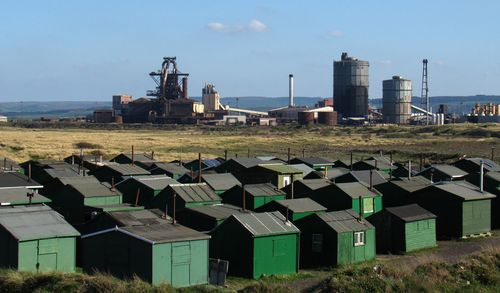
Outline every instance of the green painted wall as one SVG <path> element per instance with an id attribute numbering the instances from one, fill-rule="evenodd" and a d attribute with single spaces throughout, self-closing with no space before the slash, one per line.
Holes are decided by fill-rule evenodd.
<path id="1" fill-rule="evenodd" d="M 303 218 L 315 213 L 316 212 L 304 212 L 300 213 L 293 213 L 292 216 L 292 221 L 295 221 Z"/>
<path id="2" fill-rule="evenodd" d="M 363 216 L 363 217 L 367 217 L 381 211 L 383 207 L 382 202 L 382 197 L 380 196 L 379 196 L 371 198 L 369 197 L 363 197 L 362 199 L 364 203 Z M 360 213 L 360 207 L 359 198 L 354 198 L 356 199 L 352 199 L 352 209 L 358 213 Z M 369 210 L 368 207 L 372 207 L 373 211 L 371 212 L 366 212 Z M 371 204 L 370 202 L 373 198 L 373 202 Z"/>
<path id="3" fill-rule="evenodd" d="M 405 223 L 405 252 L 413 251 L 425 248 L 434 247 L 436 246 L 436 219 L 428 219 L 425 220 L 410 222 Z"/>
<path id="4" fill-rule="evenodd" d="M 197 240 L 195 241 L 188 241 L 159 244 L 153 246 L 153 259 L 152 268 L 153 272 L 152 279 L 152 284 L 158 284 L 164 282 L 168 283 L 176 287 L 181 287 L 204 284 L 208 283 L 208 240 Z"/>
<path id="5" fill-rule="evenodd" d="M 67 237 L 63 238 L 53 238 L 36 240 L 19 242 L 18 259 L 18 270 L 23 271 L 30 271 L 34 272 L 38 271 L 42 272 L 49 271 L 74 272 L 76 263 L 76 239 L 72 237 Z"/>
<path id="6" fill-rule="evenodd" d="M 254 238 L 254 259 L 253 278 L 259 278 L 265 275 L 281 275 L 295 273 L 298 271 L 298 252 L 299 234 L 288 234 L 284 235 L 268 236 Z"/>
<path id="7" fill-rule="evenodd" d="M 106 196 L 90 197 L 86 197 L 84 200 L 84 204 L 90 206 L 99 206 L 108 205 L 121 204 L 122 202 L 122 197 L 119 195 L 115 196 Z"/>
<path id="8" fill-rule="evenodd" d="M 473 201 L 467 201 L 463 202 L 462 207 L 462 236 L 466 236 L 468 235 L 489 232 L 491 229 L 491 200 L 477 200 Z"/>
<path id="9" fill-rule="evenodd" d="M 374 259 L 376 254 L 375 239 L 375 229 L 365 230 L 365 245 L 358 246 L 354 246 L 354 232 L 346 232 L 338 234 L 337 255 L 337 264 L 342 264 L 355 263 L 364 261 Z"/>

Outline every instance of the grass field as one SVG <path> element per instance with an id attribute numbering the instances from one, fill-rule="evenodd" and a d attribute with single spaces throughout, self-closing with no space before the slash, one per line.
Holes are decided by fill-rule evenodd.
<path id="1" fill-rule="evenodd" d="M 381 151 L 387 152 L 392 151 L 396 159 L 417 159 L 422 151 L 430 160 L 441 160 L 454 159 L 461 155 L 490 157 L 492 146 L 500 147 L 500 124 L 485 125 L 465 124 L 447 126 L 407 127 L 383 126 L 361 127 L 311 127 L 289 126 L 270 128 L 257 127 L 251 128 L 183 127 L 163 129 L 94 129 L 70 128 L 50 129 L 46 128 L 0 127 L 0 156 L 6 156 L 18 161 L 24 161 L 30 159 L 61 159 L 71 154 L 79 153 L 78 143 L 83 143 L 90 146 L 85 152 L 97 151 L 104 154 L 105 159 L 121 152 L 129 152 L 133 144 L 137 152 L 154 152 L 159 160 L 187 159 L 196 159 L 199 151 L 207 158 L 222 156 L 227 149 L 230 157 L 238 156 L 273 155 L 286 158 L 287 148 L 291 148 L 292 155 L 301 156 L 304 148 L 306 156 L 317 155 L 339 158 L 348 158 L 350 150 L 354 150 L 354 159 L 360 159 Z"/>

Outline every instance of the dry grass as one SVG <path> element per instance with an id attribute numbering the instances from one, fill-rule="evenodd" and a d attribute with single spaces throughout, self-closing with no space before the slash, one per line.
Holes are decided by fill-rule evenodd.
<path id="1" fill-rule="evenodd" d="M 180 130 L 101 130 L 79 129 L 36 129 L 5 127 L 0 128 L 0 156 L 6 156 L 18 161 L 41 158 L 60 159 L 78 152 L 77 144 L 93 146 L 109 157 L 121 152 L 129 152 L 132 144 L 136 151 L 155 152 L 159 160 L 195 159 L 198 152 L 202 152 L 204 157 L 212 157 L 223 156 L 225 148 L 229 151 L 229 156 L 246 156 L 249 150 L 251 155 L 276 155 L 285 158 L 288 146 L 292 149 L 292 155 L 302 155 L 302 148 L 306 149 L 306 155 L 320 155 L 338 158 L 347 158 L 349 150 L 353 149 L 357 151 L 355 159 L 360 159 L 380 150 L 395 151 L 402 157 L 417 156 L 418 152 L 447 155 L 454 158 L 460 154 L 489 156 L 492 145 L 500 146 L 500 138 L 490 135 L 496 132 L 500 133 L 500 126 L 495 125 L 477 129 L 488 132 L 482 137 L 471 137 L 470 133 L 471 126 L 456 126 L 449 128 L 384 127 L 348 128 L 300 128 L 274 129 L 244 128 L 228 131 L 197 127 L 184 127 Z M 96 149 L 87 149 L 87 153 Z"/>

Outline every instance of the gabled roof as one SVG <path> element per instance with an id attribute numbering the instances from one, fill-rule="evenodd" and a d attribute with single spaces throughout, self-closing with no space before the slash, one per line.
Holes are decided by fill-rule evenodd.
<path id="1" fill-rule="evenodd" d="M 0 172 L 0 188 L 24 187 L 35 188 L 43 188 L 43 186 L 37 182 L 31 179 L 31 180 L 26 176 L 22 174 L 15 172 Z"/>
<path id="2" fill-rule="evenodd" d="M 489 172 L 484 175 L 484 176 L 492 179 L 498 182 L 500 182 L 500 172 L 493 171 L 495 172 Z"/>
<path id="3" fill-rule="evenodd" d="M 33 194 L 30 189 L 23 187 L 18 187 L 16 188 L 0 189 L 0 206 L 10 205 L 15 204 L 29 204 L 30 200 L 27 194 L 31 192 L 33 196 L 30 202 L 35 204 L 38 203 L 50 203 L 51 200 L 37 193 Z"/>
<path id="4" fill-rule="evenodd" d="M 494 171 L 499 172 L 500 170 L 500 165 L 493 161 L 489 159 L 485 158 L 464 158 L 466 159 L 461 159 L 470 162 L 476 165 L 479 168 L 482 160 L 483 163 L 483 168 L 487 171 L 489 172 Z M 461 160 L 460 160 L 455 163 L 455 164 L 459 164 Z"/>
<path id="5" fill-rule="evenodd" d="M 218 190 L 227 190 L 237 185 L 241 187 L 241 183 L 230 173 L 203 174 L 202 172 L 202 180 L 208 184 L 211 188 L 217 191 Z"/>
<path id="6" fill-rule="evenodd" d="M 392 184 L 410 193 L 420 190 L 427 187 L 431 185 L 431 181 L 426 178 L 421 176 L 414 176 L 409 179 L 407 178 L 402 178 L 399 180 L 394 180 L 390 181 L 390 184 Z"/>
<path id="7" fill-rule="evenodd" d="M 280 174 L 302 174 L 302 171 L 289 165 L 277 164 L 262 164 L 258 167 Z"/>
<path id="8" fill-rule="evenodd" d="M 171 184 L 179 184 L 179 182 L 169 177 L 162 175 L 146 175 L 144 176 L 134 177 L 130 177 L 122 181 L 116 185 L 118 187 L 123 184 L 125 184 L 130 181 L 135 181 L 140 184 L 145 186 L 153 190 L 162 190 Z"/>
<path id="9" fill-rule="evenodd" d="M 303 179 L 298 181 L 297 182 L 302 184 L 308 188 L 312 190 L 317 190 L 319 189 L 330 185 L 333 184 L 332 182 L 327 179 Z"/>
<path id="10" fill-rule="evenodd" d="M 317 171 L 305 164 L 291 164 L 287 166 L 290 166 L 301 171 L 304 176 L 305 176 L 311 173 Z"/>
<path id="11" fill-rule="evenodd" d="M 215 159 L 202 159 L 202 164 L 206 166 L 205 168 L 213 168 L 218 166 L 222 163 L 219 160 Z M 193 160 L 186 164 L 192 165 L 190 164 L 198 164 L 198 160 L 196 159 L 197 160 Z"/>
<path id="12" fill-rule="evenodd" d="M 120 164 L 114 163 L 116 164 L 111 164 L 103 166 L 97 169 L 96 171 L 98 171 L 103 168 L 108 168 L 124 176 L 143 175 L 150 175 L 152 174 L 148 171 L 138 166 L 130 164 Z"/>
<path id="13" fill-rule="evenodd" d="M 172 190 L 187 203 L 192 202 L 200 202 L 217 201 L 221 201 L 221 199 L 207 184 L 203 183 L 201 184 L 171 184 L 168 188 Z"/>
<path id="14" fill-rule="evenodd" d="M 328 179 L 332 179 L 350 172 L 350 170 L 346 168 L 340 167 L 336 167 L 329 169 L 327 172 L 327 177 Z"/>
<path id="15" fill-rule="evenodd" d="M 231 161 L 236 163 L 246 168 L 250 168 L 260 164 L 267 163 L 269 163 L 269 161 L 265 161 L 255 158 L 233 158 L 225 162 L 227 163 Z"/>
<path id="16" fill-rule="evenodd" d="M 299 229 L 296 227 L 289 221 L 279 212 L 267 212 L 263 213 L 243 213 L 230 216 L 237 221 L 248 231 L 255 237 L 273 235 L 296 233 L 300 233 Z"/>
<path id="17" fill-rule="evenodd" d="M 479 188 L 467 182 L 461 181 L 452 181 L 450 182 L 442 182 L 432 185 L 433 187 L 437 188 L 454 195 L 461 198 L 466 201 L 468 200 L 472 200 L 489 199 L 496 198 L 496 196 L 490 193 L 485 191 L 481 192 Z"/>
<path id="18" fill-rule="evenodd" d="M 120 224 L 120 226 L 143 226 L 169 223 L 170 220 L 163 218 L 163 213 L 159 210 L 156 209 L 152 210 L 138 210 L 128 211 L 108 212 L 109 216 L 110 216 Z"/>
<path id="19" fill-rule="evenodd" d="M 277 187 L 270 183 L 263 183 L 259 184 L 248 184 L 244 185 L 245 192 L 249 195 L 256 196 L 273 196 L 286 195 L 286 193 L 278 189 Z"/>
<path id="20" fill-rule="evenodd" d="M 352 164 L 354 165 L 363 164 L 363 163 L 371 166 L 375 168 L 375 165 L 377 169 L 389 169 L 393 170 L 397 169 L 397 167 L 393 165 L 391 165 L 384 160 L 383 161 L 373 160 L 363 160 L 365 161 L 360 161 Z"/>
<path id="21" fill-rule="evenodd" d="M 152 163 L 157 162 L 155 159 L 151 158 L 151 154 L 138 153 L 134 153 L 134 161 L 141 162 L 148 162 Z M 123 156 L 132 161 L 132 154 L 130 153 L 121 153 L 110 160 L 111 162 L 115 161 L 118 157 Z"/>
<path id="22" fill-rule="evenodd" d="M 117 196 L 121 196 L 120 192 L 116 190 L 112 190 L 111 186 L 106 183 L 89 183 L 79 182 L 77 183 L 73 183 L 66 185 L 73 188 L 77 191 L 84 197 L 98 197 Z"/>
<path id="23" fill-rule="evenodd" d="M 338 233 L 349 232 L 363 231 L 367 230 L 374 229 L 374 226 L 366 220 L 360 220 L 360 216 L 354 211 L 349 209 L 349 210 L 338 211 L 316 214 L 316 216 L 322 220 L 333 229 Z"/>
<path id="24" fill-rule="evenodd" d="M 411 204 L 409 205 L 386 208 L 386 211 L 406 222 L 418 221 L 423 220 L 436 218 L 436 215 L 435 215 L 416 204 Z"/>
<path id="25" fill-rule="evenodd" d="M 427 172 L 433 170 L 433 169 L 453 178 L 460 178 L 465 176 L 469 174 L 468 173 L 454 166 L 443 164 L 435 164 L 423 170 L 421 173 Z"/>
<path id="26" fill-rule="evenodd" d="M 19 241 L 26 241 L 38 239 L 44 239 L 58 237 L 75 237 L 80 235 L 78 231 L 74 229 L 71 225 L 66 222 L 62 216 L 48 207 L 43 205 L 37 205 L 33 206 L 15 206 L 0 208 L 0 226 L 3 226 L 13 237 Z"/>
<path id="27" fill-rule="evenodd" d="M 160 162 L 162 163 L 154 163 L 151 169 L 150 170 L 160 169 L 161 170 L 166 171 L 173 174 L 184 174 L 190 171 L 184 167 L 179 165 L 180 164 L 172 163 L 164 163 Z"/>
<path id="28" fill-rule="evenodd" d="M 101 182 L 95 177 L 93 176 L 77 176 L 75 177 L 59 177 L 55 179 L 61 182 L 61 183 L 65 185 L 72 184 L 97 184 Z"/>
<path id="29" fill-rule="evenodd" d="M 351 164 L 350 158 L 348 161 L 348 159 L 342 160 L 339 159 L 339 160 L 334 161 L 334 164 L 338 167 L 342 167 L 344 166 L 349 167 Z M 357 162 L 356 160 L 353 160 L 353 164 Z"/>
<path id="30" fill-rule="evenodd" d="M 289 209 L 291 211 L 297 213 L 308 212 L 312 212 L 325 211 L 328 209 L 309 198 L 298 198 L 298 199 L 276 200 L 275 202 L 279 205 Z"/>
<path id="31" fill-rule="evenodd" d="M 117 227 L 98 232 L 97 232 L 82 236 L 82 238 L 87 238 L 111 232 L 119 232 L 154 245 L 155 244 L 174 242 L 196 240 L 210 239 L 209 235 L 199 232 L 178 224 L 165 223 L 163 224 L 158 224 L 143 226 L 145 225 L 131 226 Z"/>
<path id="32" fill-rule="evenodd" d="M 364 184 L 365 186 L 369 186 L 370 182 L 370 176 L 372 176 L 372 185 L 375 185 L 385 183 L 389 179 L 389 175 L 383 172 L 381 172 L 377 170 L 372 170 L 371 174 L 370 175 L 370 170 L 358 170 L 356 171 L 350 171 L 350 172 L 355 179 L 359 182 Z"/>
<path id="33" fill-rule="evenodd" d="M 291 161 L 297 162 L 301 162 L 307 165 L 312 166 L 329 166 L 334 165 L 334 162 L 325 158 L 321 157 L 307 157 L 303 158 L 295 158 Z"/>
<path id="34" fill-rule="evenodd" d="M 217 220 L 227 219 L 229 217 L 234 214 L 246 213 L 248 212 L 244 211 L 239 207 L 227 204 L 217 204 L 213 205 L 205 205 L 187 208 L 187 209 L 195 212 L 201 214 L 208 216 Z"/>
<path id="35" fill-rule="evenodd" d="M 358 182 L 353 182 L 349 183 L 341 183 L 333 184 L 333 186 L 335 186 L 341 190 L 349 196 L 353 198 L 359 198 L 360 196 L 365 197 L 373 197 L 380 196 L 380 194 L 374 189 L 371 190 L 364 185 Z"/>
<path id="36" fill-rule="evenodd" d="M 86 174 L 87 170 L 86 169 L 82 169 L 79 174 L 79 172 L 73 168 L 54 168 L 56 169 L 51 168 L 47 168 L 42 171 L 44 172 L 52 178 L 69 177 L 83 177 L 84 171 Z"/>

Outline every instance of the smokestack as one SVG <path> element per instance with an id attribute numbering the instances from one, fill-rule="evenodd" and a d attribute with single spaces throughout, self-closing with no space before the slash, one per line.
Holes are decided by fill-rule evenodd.
<path id="1" fill-rule="evenodd" d="M 484 190 L 484 164 L 482 160 L 480 162 L 480 191 L 483 192 Z"/>
<path id="2" fill-rule="evenodd" d="M 183 98 L 187 100 L 189 99 L 188 94 L 188 78 L 186 77 L 185 76 L 182 80 L 182 88 Z"/>
<path id="3" fill-rule="evenodd" d="M 289 108 L 294 107 L 294 87 L 293 74 L 289 74 Z"/>

